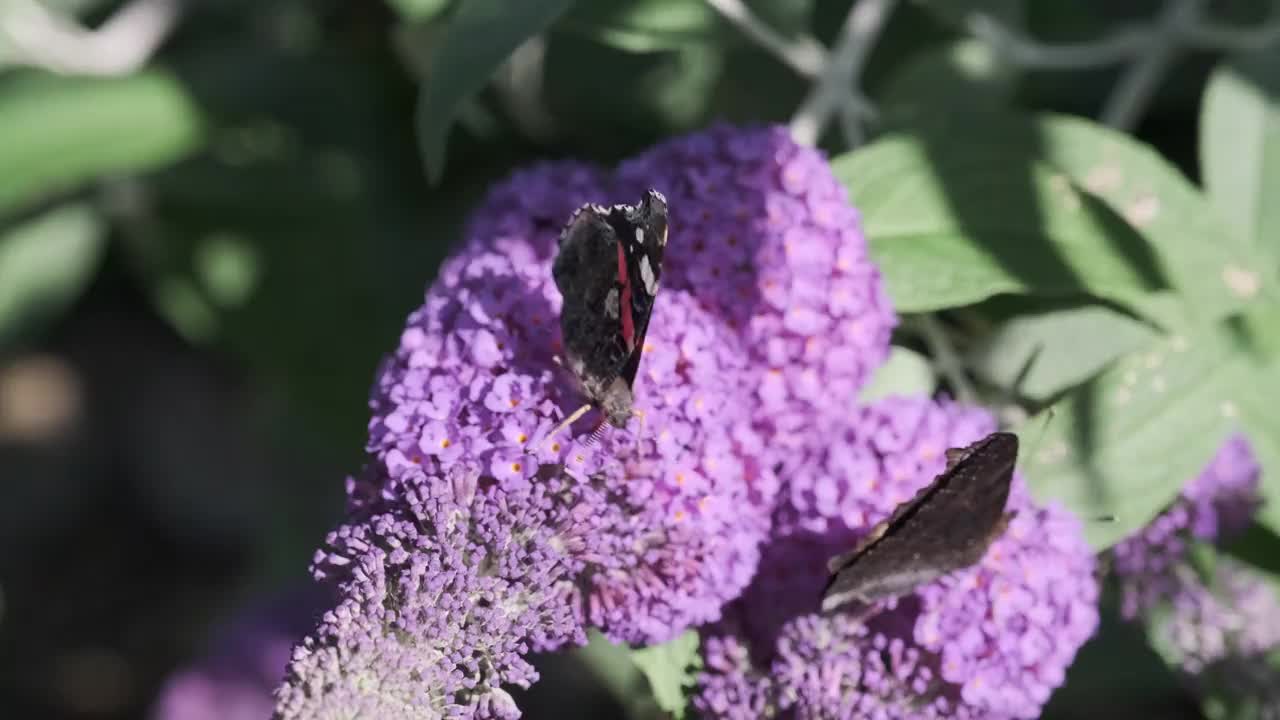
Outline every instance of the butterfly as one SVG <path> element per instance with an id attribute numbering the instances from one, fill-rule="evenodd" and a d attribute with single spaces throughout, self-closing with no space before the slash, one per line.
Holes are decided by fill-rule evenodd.
<path id="1" fill-rule="evenodd" d="M 966 447 L 946 450 L 947 469 L 909 500 L 898 505 L 890 517 L 876 525 L 852 550 L 830 559 L 828 569 L 832 575 L 824 592 L 821 609 L 828 612 L 854 600 L 868 606 L 878 601 L 901 596 L 948 573 L 976 564 L 1004 531 L 1013 514 L 1005 512 L 1018 452 L 1018 438 L 1013 433 L 995 432 Z"/>
<path id="2" fill-rule="evenodd" d="M 584 205 L 573 214 L 561 234 L 552 273 L 563 300 L 560 317 L 565 363 L 587 401 L 551 432 L 552 436 L 575 421 L 594 406 L 600 408 L 607 422 L 622 429 L 633 415 L 633 389 L 660 280 L 668 232 L 668 203 L 661 193 L 650 188 L 636 205 Z"/>

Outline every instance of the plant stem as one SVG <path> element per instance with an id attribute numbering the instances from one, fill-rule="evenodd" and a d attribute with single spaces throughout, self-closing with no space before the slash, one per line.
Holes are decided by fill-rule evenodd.
<path id="1" fill-rule="evenodd" d="M 843 126 L 847 147 L 851 149 L 859 145 L 863 138 L 861 119 L 874 114 L 874 108 L 855 89 L 863 67 L 878 36 L 898 0 L 858 0 L 850 10 L 844 22 L 840 37 L 823 72 L 791 121 L 791 133 L 798 143 L 814 145 L 836 111 L 845 113 Z"/>
<path id="2" fill-rule="evenodd" d="M 945 330 L 932 314 L 921 314 L 913 318 L 911 325 L 919 331 L 933 358 L 937 371 L 950 385 L 957 400 L 966 403 L 975 403 L 978 398 L 977 393 L 965 373 L 963 365 Z"/>
<path id="3" fill-rule="evenodd" d="M 757 17 L 742 0 L 705 0 L 710 5 L 745 35 L 770 52 L 800 75 L 810 79 L 819 78 L 828 62 L 827 51 L 814 37 L 806 35 L 793 39 L 785 38 L 766 23 Z"/>
<path id="4" fill-rule="evenodd" d="M 1099 118 L 1104 124 L 1126 132 L 1132 131 L 1142 116 L 1178 52 L 1180 40 L 1198 21 L 1204 0 L 1168 0 L 1154 29 L 1155 33 L 1147 50 L 1127 68 L 1108 97 Z"/>
<path id="5" fill-rule="evenodd" d="M 1099 40 L 1084 43 L 1044 44 L 1036 42 L 985 13 L 971 13 L 964 22 L 972 35 L 988 44 L 1009 61 L 1024 69 L 1049 70 L 1067 70 L 1096 68 L 1121 63 L 1142 53 L 1150 44 L 1154 33 L 1151 27 L 1134 27 L 1121 30 Z"/>
<path id="6" fill-rule="evenodd" d="M 13 61 L 57 73 L 96 76 L 113 76 L 131 73 L 146 63 L 176 25 L 181 9 L 177 0 L 134 0 L 119 9 L 96 29 L 86 29 L 71 18 L 47 8 L 37 0 L 4 0 L 0 5 L 0 44 L 7 44 Z"/>

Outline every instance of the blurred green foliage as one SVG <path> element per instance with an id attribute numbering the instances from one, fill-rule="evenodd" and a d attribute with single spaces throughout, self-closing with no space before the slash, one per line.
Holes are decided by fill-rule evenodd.
<path id="1" fill-rule="evenodd" d="M 34 72 L 17 72 L 6 78 L 0 88 L 0 166 L 6 170 L 0 180 L 0 212 L 13 211 L 32 201 L 104 176 L 148 171 L 170 164 L 192 151 L 201 141 L 200 117 L 192 99 L 176 78 L 164 73 L 143 72 L 129 77 L 93 80 L 52 76 Z M 85 110 L 92 107 L 93 122 L 85 122 Z"/>
<path id="2" fill-rule="evenodd" d="M 100 263 L 105 237 L 104 221 L 91 206 L 81 203 L 66 203 L 10 228 L 0 239 L 0 345 L 14 344 L 24 336 L 30 336 L 65 310 L 91 280 Z"/>

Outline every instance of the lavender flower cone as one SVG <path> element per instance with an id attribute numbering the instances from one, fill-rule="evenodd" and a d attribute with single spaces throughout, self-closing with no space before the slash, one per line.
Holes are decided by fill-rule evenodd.
<path id="1" fill-rule="evenodd" d="M 396 351 L 382 364 L 372 395 L 368 465 L 348 482 L 350 515 L 315 556 L 314 575 L 335 584 L 342 600 L 294 652 L 286 682 L 277 692 L 278 717 L 515 717 L 520 714 L 503 685 L 525 686 L 537 679 L 526 655 L 584 641 L 584 629 L 595 626 L 616 641 L 661 643 L 690 626 L 715 620 L 753 578 L 781 484 L 778 472 L 804 458 L 787 450 L 814 434 L 820 412 L 843 413 L 868 373 L 883 359 L 894 320 L 844 194 L 818 153 L 796 146 L 782 130 L 715 129 L 660 146 L 623 166 L 614 177 L 580 164 L 549 164 L 518 173 L 494 190 L 475 216 L 462 249 L 443 266 L 422 307 L 411 315 Z M 593 445 L 547 433 L 580 400 L 557 365 L 559 298 L 549 273 L 558 231 L 573 209 L 585 202 L 633 202 L 643 187 L 656 187 L 671 200 L 672 231 L 663 288 L 657 300 L 635 389 L 643 419 Z"/>
<path id="2" fill-rule="evenodd" d="M 1195 567 L 1191 555 L 1193 543 L 1220 543 L 1245 530 L 1262 502 L 1259 493 L 1260 467 L 1245 437 L 1233 436 L 1223 445 L 1202 472 L 1188 483 L 1176 501 L 1145 527 L 1115 546 L 1112 551 L 1113 571 L 1121 592 L 1121 611 L 1126 617 L 1144 621 L 1151 641 L 1199 694 L 1226 697 L 1274 713 L 1280 706 L 1280 675 L 1266 657 L 1280 647 L 1280 603 L 1274 586 L 1261 573 L 1227 556 L 1217 556 L 1210 567 Z"/>

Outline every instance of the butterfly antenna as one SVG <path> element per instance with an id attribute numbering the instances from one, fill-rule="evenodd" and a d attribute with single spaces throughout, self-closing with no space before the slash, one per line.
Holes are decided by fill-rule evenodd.
<path id="1" fill-rule="evenodd" d="M 569 416 L 552 430 L 547 436 L 546 441 L 549 442 L 561 431 L 576 421 L 592 408 L 592 404 L 584 404 L 576 410 Z"/>

